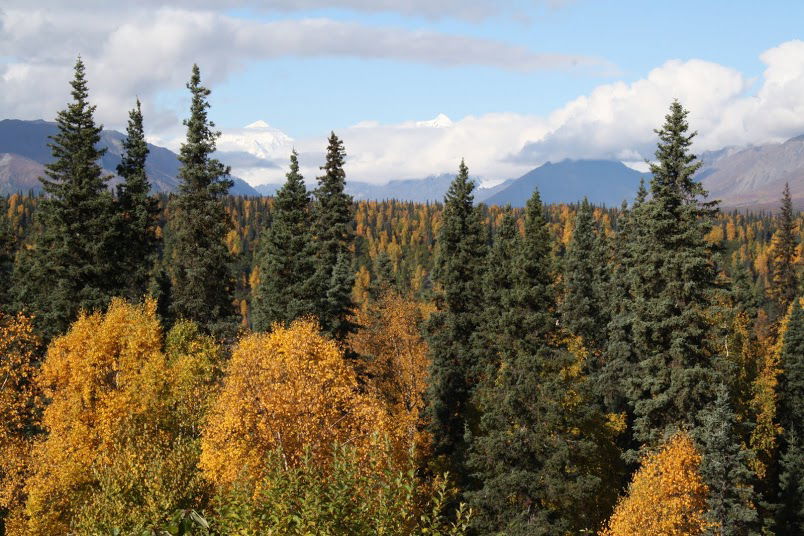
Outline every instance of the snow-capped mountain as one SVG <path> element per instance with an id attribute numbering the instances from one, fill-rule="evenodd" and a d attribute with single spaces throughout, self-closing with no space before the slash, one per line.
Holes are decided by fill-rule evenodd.
<path id="1" fill-rule="evenodd" d="M 239 129 L 227 129 L 217 141 L 217 149 L 222 152 L 236 152 L 247 153 L 261 159 L 273 160 L 279 158 L 286 160 L 292 148 L 293 139 L 280 130 L 271 126 L 265 121 L 259 120 Z"/>
<path id="2" fill-rule="evenodd" d="M 434 119 L 425 121 L 418 121 L 413 124 L 417 127 L 442 128 L 451 127 L 453 124 L 452 120 L 449 117 L 442 113 L 439 113 Z"/>

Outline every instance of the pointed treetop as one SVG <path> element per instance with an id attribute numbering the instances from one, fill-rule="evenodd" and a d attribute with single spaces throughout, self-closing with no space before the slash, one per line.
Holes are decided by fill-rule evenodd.
<path id="1" fill-rule="evenodd" d="M 640 178 L 640 182 L 638 190 L 636 196 L 634 204 L 636 207 L 644 203 L 647 197 L 647 190 L 645 184 L 644 178 Z"/>
<path id="2" fill-rule="evenodd" d="M 683 200 L 691 200 L 699 196 L 707 196 L 701 184 L 693 180 L 693 176 L 702 164 L 689 150 L 697 132 L 688 133 L 689 129 L 687 118 L 689 111 L 684 109 L 678 100 L 674 100 L 670 107 L 670 111 L 665 117 L 665 123 L 661 129 L 655 130 L 659 137 L 659 141 L 655 154 L 657 162 L 650 164 L 650 170 L 653 175 L 653 179 L 651 185 L 655 196 L 659 190 L 668 189 L 681 195 Z"/>
<path id="3" fill-rule="evenodd" d="M 445 197 L 445 201 L 448 205 L 452 203 L 472 207 L 474 200 L 473 191 L 475 187 L 475 183 L 469 178 L 469 169 L 462 157 L 459 167 L 459 171 L 455 179 L 452 181 Z"/>

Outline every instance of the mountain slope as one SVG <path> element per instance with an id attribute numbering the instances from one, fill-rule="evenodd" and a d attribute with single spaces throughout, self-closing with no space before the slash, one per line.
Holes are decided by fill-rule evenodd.
<path id="1" fill-rule="evenodd" d="M 697 176 L 709 192 L 710 199 L 720 199 L 723 207 L 730 208 L 772 208 L 778 205 L 785 182 L 789 182 L 794 203 L 799 207 L 804 206 L 804 136 L 799 136 L 779 144 L 770 144 L 739 149 L 732 148 L 701 154 L 703 164 Z"/>
<path id="2" fill-rule="evenodd" d="M 631 200 L 635 194 L 642 176 L 647 179 L 648 175 L 632 169 L 617 161 L 601 160 L 565 160 L 558 163 L 547 163 L 510 182 L 508 186 L 485 200 L 488 205 L 502 205 L 509 204 L 515 207 L 523 207 L 535 188 L 539 189 L 543 203 L 578 202 L 585 196 L 594 204 L 612 206 L 619 206 L 623 200 Z"/>
<path id="3" fill-rule="evenodd" d="M 0 193 L 6 194 L 21 191 L 41 191 L 41 185 L 37 178 L 44 174 L 44 166 L 53 160 L 48 144 L 50 136 L 56 135 L 57 128 L 55 123 L 41 120 L 29 121 L 8 119 L 0 121 L 0 187 Z M 180 165 L 176 154 L 165 148 L 148 144 L 150 152 L 146 165 L 146 170 L 154 192 L 175 192 L 179 186 L 177 177 Z M 123 134 L 112 130 L 103 130 L 100 144 L 109 150 L 101 159 L 101 165 L 109 174 L 116 175 L 116 167 L 121 162 Z M 231 190 L 231 194 L 256 196 L 260 194 L 244 181 L 234 177 L 235 184 Z M 116 176 L 109 182 L 113 185 L 120 181 Z"/>

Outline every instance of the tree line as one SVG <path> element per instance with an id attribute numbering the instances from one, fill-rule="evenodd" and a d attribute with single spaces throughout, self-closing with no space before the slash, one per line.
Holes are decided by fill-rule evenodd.
<path id="1" fill-rule="evenodd" d="M 229 199 L 229 169 L 213 157 L 218 134 L 208 116 L 209 94 L 195 65 L 187 87 L 192 97 L 177 195 L 151 196 L 145 165 L 148 153 L 139 101 L 130 113 L 117 190 L 112 193 L 97 162 L 101 154 L 82 61 L 76 62 L 71 103 L 59 115 L 42 198 L 9 197 L 0 233 L 2 385 L 0 389 L 0 502 L 3 530 L 9 534 L 180 534 L 417 534 L 792 535 L 804 531 L 804 418 L 804 316 L 799 299 L 800 223 L 786 187 L 779 215 L 722 214 L 694 176 L 698 168 L 685 108 L 674 100 L 660 129 L 651 176 L 630 205 L 604 210 L 585 201 L 574 207 L 545 207 L 535 191 L 523 210 L 475 205 L 469 167 L 462 161 L 442 205 L 356 203 L 344 192 L 346 151 L 333 132 L 316 190 L 308 191 L 293 152 L 285 183 L 272 200 Z"/>

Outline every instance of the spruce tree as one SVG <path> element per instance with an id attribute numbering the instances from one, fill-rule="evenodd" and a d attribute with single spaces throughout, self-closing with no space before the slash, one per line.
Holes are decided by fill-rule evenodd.
<path id="1" fill-rule="evenodd" d="M 558 339 L 550 257 L 550 236 L 537 191 L 528 203 L 526 217 L 526 236 L 521 241 L 509 215 L 504 219 L 489 258 L 486 285 L 497 285 L 486 293 L 489 318 L 502 317 L 490 330 L 488 341 L 477 351 L 496 352 L 476 390 L 477 407 L 482 411 L 479 429 L 472 439 L 469 462 L 479 489 L 468 493 L 475 514 L 475 528 L 479 534 L 533 535 L 567 534 L 597 528 L 613 505 L 617 490 L 605 487 L 614 470 L 602 478 L 600 467 L 618 456 L 603 431 L 602 416 L 585 396 L 587 382 L 577 373 L 578 358 L 555 344 Z M 573 403 L 567 404 L 567 393 L 573 393 Z"/>
<path id="2" fill-rule="evenodd" d="M 471 404 L 477 366 L 476 357 L 472 343 L 482 317 L 483 301 L 482 280 L 486 249 L 480 211 L 474 205 L 473 191 L 475 187 L 466 165 L 462 160 L 458 173 L 446 193 L 441 226 L 437 240 L 437 249 L 433 277 L 437 285 L 436 303 L 437 311 L 431 315 L 427 328 L 431 358 L 430 381 L 428 389 L 427 421 L 433 444 L 433 454 L 440 469 L 447 469 L 460 487 L 464 488 L 469 484 L 466 462 L 467 445 L 465 434 L 473 424 L 474 414 Z"/>
<path id="3" fill-rule="evenodd" d="M 345 268 L 352 269 L 354 237 L 353 220 L 353 201 L 350 195 L 345 193 L 345 174 L 344 167 L 346 155 L 343 143 L 333 132 L 329 139 L 325 165 L 320 168 L 325 172 L 318 179 L 318 186 L 314 193 L 315 198 L 314 209 L 315 218 L 314 227 L 314 234 L 316 246 L 316 275 L 318 303 L 316 312 L 323 331 L 330 336 L 344 336 L 353 330 L 348 320 L 354 308 L 350 292 L 346 294 L 341 287 L 346 284 L 348 278 L 344 278 Z M 339 304 L 331 301 L 340 299 Z M 339 273 L 335 274 L 337 265 Z"/>
<path id="4" fill-rule="evenodd" d="M 627 273 L 623 275 L 625 288 L 618 314 L 612 324 L 608 366 L 613 369 L 607 376 L 621 378 L 620 388 L 633 422 L 634 440 L 654 447 L 669 433 L 679 428 L 697 426 L 697 415 L 713 401 L 710 386 L 719 383 L 713 365 L 712 328 L 706 316 L 716 284 L 716 273 L 710 250 L 704 238 L 710 229 L 715 205 L 705 201 L 706 191 L 693 177 L 700 164 L 688 150 L 696 133 L 688 133 L 687 113 L 676 100 L 671 106 L 664 125 L 657 133 L 659 137 L 655 163 L 651 165 L 651 196 L 632 211 L 630 218 Z"/>
<path id="5" fill-rule="evenodd" d="M 84 62 L 79 57 L 74 67 L 74 78 L 71 83 L 73 101 L 57 114 L 56 122 L 58 130 L 49 143 L 54 161 L 45 167 L 47 178 L 40 178 L 46 195 L 37 210 L 38 234 L 35 238 L 33 249 L 22 256 L 15 270 L 16 299 L 19 307 L 34 316 L 36 326 L 45 340 L 64 332 L 82 309 L 89 312 L 103 308 L 117 292 L 114 259 L 109 253 L 114 233 L 114 199 L 107 187 L 107 179 L 98 161 L 106 151 L 97 147 L 103 128 L 94 121 L 95 106 L 89 104 Z"/>
<path id="6" fill-rule="evenodd" d="M 344 341 L 350 333 L 356 332 L 357 326 L 351 319 L 353 307 L 352 302 L 352 291 L 354 284 L 354 273 L 352 266 L 351 256 L 345 253 L 340 253 L 332 272 L 327 289 L 325 308 L 325 318 L 329 319 L 326 331 L 334 340 Z"/>
<path id="7" fill-rule="evenodd" d="M 779 218 L 778 230 L 773 242 L 773 256 L 771 260 L 771 278 L 770 293 L 777 305 L 781 314 L 785 313 L 798 292 L 798 278 L 795 266 L 797 243 L 796 225 L 789 186 L 786 182 L 783 193 Z"/>
<path id="8" fill-rule="evenodd" d="M 276 322 L 287 324 L 300 317 L 314 314 L 316 310 L 316 289 L 314 285 L 315 263 L 311 229 L 311 200 L 300 171 L 297 154 L 294 150 L 290 158 L 290 170 L 287 174 L 285 183 L 275 196 L 270 227 L 263 232 L 258 257 L 260 280 L 254 294 L 252 318 L 255 330 L 266 331 Z"/>
<path id="9" fill-rule="evenodd" d="M 566 253 L 564 271 L 564 297 L 561 307 L 561 321 L 564 328 L 574 335 L 580 336 L 586 349 L 595 354 L 594 362 L 606 346 L 607 338 L 607 327 L 609 322 L 607 285 L 608 271 L 605 239 L 596 232 L 592 208 L 586 197 L 580 206 L 576 217 L 573 235 Z"/>
<path id="10" fill-rule="evenodd" d="M 521 254 L 522 242 L 515 218 L 510 207 L 506 207 L 504 215 L 486 259 L 485 273 L 483 278 L 484 306 L 482 312 L 482 320 L 476 333 L 473 344 L 477 351 L 478 356 L 476 373 L 480 379 L 493 373 L 505 359 L 502 353 L 513 347 L 517 340 L 524 336 L 518 317 L 521 313 L 515 302 L 516 298 L 515 280 L 517 276 L 515 267 Z"/>
<path id="11" fill-rule="evenodd" d="M 777 516 L 777 534 L 782 535 L 804 534 L 804 312 L 798 300 L 794 299 L 789 322 L 784 338 L 780 367 L 782 372 L 779 379 L 778 394 L 778 424 L 783 428 L 779 441 L 779 482 L 777 498 L 779 504 Z"/>
<path id="12" fill-rule="evenodd" d="M 597 397 L 604 408 L 611 413 L 626 414 L 629 418 L 628 402 L 622 388 L 623 379 L 633 374 L 632 369 L 636 360 L 633 349 L 630 343 L 631 330 L 634 319 L 630 303 L 631 296 L 629 287 L 630 275 L 634 269 L 634 246 L 636 233 L 641 229 L 635 223 L 635 218 L 640 215 L 647 196 L 644 180 L 640 180 L 640 184 L 634 201 L 630 209 L 624 200 L 617 223 L 617 233 L 613 242 L 614 247 L 613 262 L 610 268 L 612 279 L 608 308 L 612 317 L 607 330 L 608 345 L 605 360 L 592 371 L 591 378 Z M 628 437 L 622 436 L 623 446 L 628 451 L 632 446 Z"/>
<path id="13" fill-rule="evenodd" d="M 190 117 L 183 122 L 187 129 L 186 142 L 182 144 L 179 157 L 181 164 L 179 194 L 170 200 L 169 215 L 171 261 L 169 267 L 172 282 L 171 293 L 171 313 L 177 318 L 192 320 L 209 332 L 219 336 L 230 334 L 237 324 L 233 302 L 233 278 L 231 268 L 232 259 L 224 240 L 232 224 L 226 212 L 223 200 L 233 182 L 228 177 L 230 169 L 212 157 L 219 133 L 214 130 L 214 123 L 208 119 L 208 98 L 210 90 L 201 85 L 199 66 L 193 65 L 191 78 L 187 86 L 192 95 Z"/>
<path id="14" fill-rule="evenodd" d="M 129 118 L 121 161 L 117 168 L 117 173 L 124 180 L 117 187 L 117 218 L 118 234 L 115 245 L 115 254 L 119 265 L 117 270 L 120 280 L 119 287 L 123 296 L 132 301 L 140 300 L 148 291 L 158 253 L 159 240 L 156 233 L 159 217 L 159 210 L 157 198 L 150 195 L 150 186 L 145 169 L 146 162 L 149 151 L 143 130 L 143 118 L 140 101 L 137 99 L 135 108 L 129 112 Z"/>
<path id="15" fill-rule="evenodd" d="M 742 446 L 736 417 L 729 400 L 729 389 L 722 383 L 715 388 L 716 398 L 712 406 L 704 411 L 697 439 L 702 454 L 701 475 L 709 488 L 707 518 L 719 526 L 710 533 L 725 536 L 741 536 L 758 535 L 760 529 L 757 511 L 757 498 L 752 485 L 756 475 L 750 469 L 750 452 Z"/>

